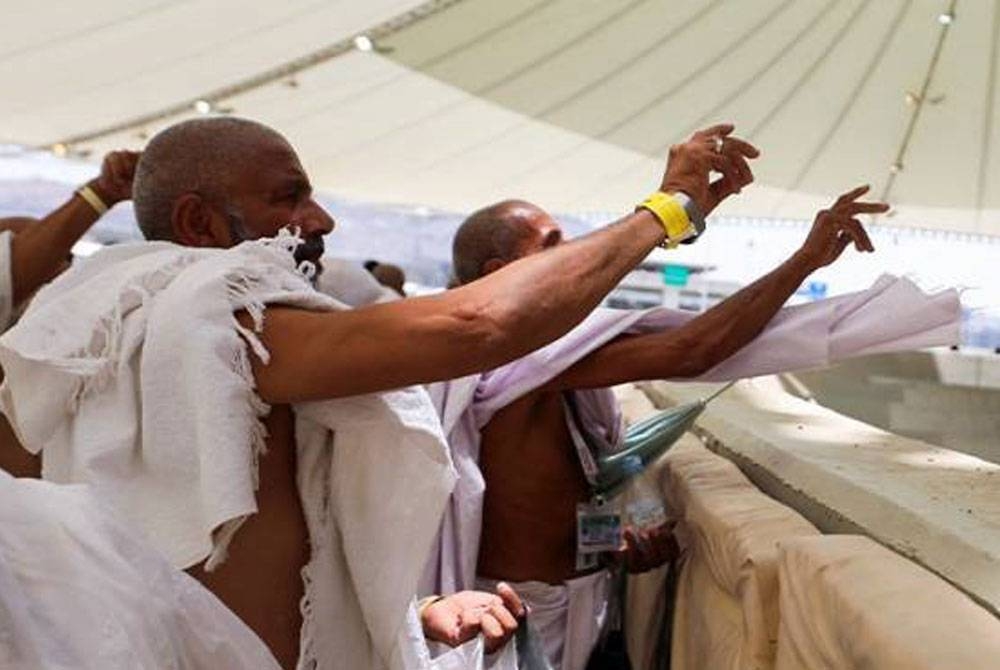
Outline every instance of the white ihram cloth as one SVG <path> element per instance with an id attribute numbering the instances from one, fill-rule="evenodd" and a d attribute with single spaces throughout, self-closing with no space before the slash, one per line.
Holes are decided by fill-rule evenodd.
<path id="1" fill-rule="evenodd" d="M 639 311 L 599 309 L 564 337 L 516 361 L 488 373 L 432 385 L 428 389 L 440 415 L 459 477 L 443 520 L 437 545 L 421 579 L 420 593 L 437 593 L 470 588 L 475 584 L 485 482 L 478 465 L 480 432 L 496 412 L 552 379 L 590 353 L 622 334 L 656 332 L 678 327 L 698 314 L 662 308 Z M 704 381 L 722 381 L 825 366 L 849 357 L 957 343 L 960 335 L 960 304 L 957 291 L 947 290 L 928 295 L 907 279 L 884 275 L 868 290 L 780 310 L 754 341 L 697 379 Z M 610 452 L 620 448 L 625 435 L 620 410 L 610 389 L 575 391 L 580 418 L 593 443 Z M 582 614 L 573 618 L 578 621 L 593 621 L 594 617 Z"/>
<path id="2" fill-rule="evenodd" d="M 94 497 L 85 485 L 59 485 L 31 479 L 16 479 L 0 470 L 0 667 L 10 670 L 72 669 L 89 670 L 161 670 L 166 668 L 200 670 L 281 670 L 279 665 L 262 641 L 200 583 L 175 568 L 143 541 L 140 534 Z"/>
<path id="3" fill-rule="evenodd" d="M 0 667 L 16 670 L 63 668 L 114 670 L 156 670 L 167 667 L 206 670 L 281 669 L 269 650 L 247 626 L 197 581 L 175 568 L 141 539 L 141 534 L 93 497 L 88 486 L 62 486 L 30 479 L 16 479 L 0 469 Z M 12 317 L 12 292 L 9 231 L 0 233 L 0 329 L 5 329 Z"/>
<path id="4" fill-rule="evenodd" d="M 209 570 L 224 560 L 226 546 L 245 518 L 256 511 L 257 456 L 266 443 L 262 418 L 269 409 L 254 392 L 247 347 L 266 360 L 267 354 L 254 332 L 241 328 L 232 313 L 246 309 L 260 331 L 264 305 L 279 303 L 318 311 L 342 309 L 341 304 L 315 291 L 293 264 L 294 239 L 284 234 L 275 240 L 250 241 L 230 250 L 190 249 L 167 243 L 143 243 L 113 247 L 92 256 L 41 291 L 19 324 L 0 339 L 0 363 L 6 371 L 0 402 L 24 446 L 43 455 L 43 477 L 58 482 L 86 482 L 128 516 L 177 567 L 186 568 L 206 559 Z M 304 574 L 306 592 L 300 666 L 313 668 L 405 668 L 425 666 L 427 653 L 412 606 L 416 583 L 455 478 L 436 414 L 423 389 L 411 388 L 394 392 L 295 406 L 300 492 L 313 552 Z"/>

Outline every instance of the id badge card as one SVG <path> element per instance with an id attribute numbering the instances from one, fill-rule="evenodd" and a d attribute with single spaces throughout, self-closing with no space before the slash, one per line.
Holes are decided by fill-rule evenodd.
<path id="1" fill-rule="evenodd" d="M 577 505 L 577 555 L 582 555 L 613 551 L 617 551 L 621 548 L 622 540 L 622 521 L 621 516 L 613 506 L 590 503 L 582 503 Z"/>

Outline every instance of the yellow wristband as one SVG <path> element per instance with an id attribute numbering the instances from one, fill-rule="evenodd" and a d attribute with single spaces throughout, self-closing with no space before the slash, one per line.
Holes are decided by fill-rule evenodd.
<path id="1" fill-rule="evenodd" d="M 672 195 L 661 192 L 655 192 L 639 204 L 636 209 L 646 209 L 656 217 L 663 226 L 666 233 L 666 242 L 668 246 L 673 247 L 683 240 L 691 236 L 692 225 L 687 213 L 682 205 Z"/>
<path id="2" fill-rule="evenodd" d="M 103 216 L 108 211 L 108 207 L 92 188 L 87 185 L 84 185 L 77 189 L 76 193 L 92 207 L 96 211 L 99 216 Z"/>

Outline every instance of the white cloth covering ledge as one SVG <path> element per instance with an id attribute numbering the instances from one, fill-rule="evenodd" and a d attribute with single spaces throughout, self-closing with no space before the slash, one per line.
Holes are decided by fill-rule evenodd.
<path id="1" fill-rule="evenodd" d="M 480 431 L 497 411 L 542 385 L 620 334 L 654 332 L 675 328 L 698 315 L 665 307 L 640 311 L 599 309 L 566 336 L 523 358 L 488 373 L 432 385 L 428 389 L 440 415 L 459 477 L 443 519 L 438 543 L 421 579 L 420 593 L 446 592 L 470 588 L 475 584 L 485 482 L 478 466 Z M 824 366 L 849 357 L 957 343 L 959 338 L 960 305 L 957 291 L 951 289 L 928 295 L 907 279 L 884 275 L 868 290 L 780 310 L 760 335 L 737 353 L 697 379 L 704 381 L 722 381 Z M 595 443 L 610 451 L 620 449 L 624 436 L 620 410 L 610 388 L 575 392 L 583 424 Z M 579 613 L 574 618 L 587 618 L 588 614 Z"/>
<path id="2" fill-rule="evenodd" d="M 260 329 L 264 306 L 275 302 L 315 310 L 337 310 L 344 306 L 314 290 L 292 259 L 295 238 L 284 234 L 275 239 L 248 242 L 230 250 L 190 249 L 166 243 L 126 244 L 97 253 L 41 291 L 21 322 L 0 339 L 0 362 L 8 374 L 0 393 L 3 409 L 25 447 L 43 456 L 43 477 L 58 482 L 86 482 L 130 518 L 177 567 L 186 568 L 208 558 L 207 567 L 218 566 L 239 523 L 255 511 L 256 457 L 265 444 L 261 418 L 269 408 L 255 395 L 247 348 L 266 360 L 267 354 L 255 334 L 239 326 L 233 312 L 246 309 Z M 434 409 L 422 388 L 295 406 L 300 490 L 312 547 L 312 558 L 304 573 L 306 588 L 300 666 L 312 668 L 416 668 L 430 664 L 412 604 L 418 577 L 454 481 L 454 473 Z"/>

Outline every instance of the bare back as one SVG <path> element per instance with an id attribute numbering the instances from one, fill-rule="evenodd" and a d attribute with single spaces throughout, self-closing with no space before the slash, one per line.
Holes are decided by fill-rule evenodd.
<path id="1" fill-rule="evenodd" d="M 588 499 L 589 489 L 566 425 L 560 393 L 539 391 L 522 398 L 499 411 L 482 431 L 480 463 L 486 484 L 478 573 L 483 577 L 513 581 L 535 580 L 556 584 L 575 576 L 576 536 L 576 505 Z"/>
<path id="2" fill-rule="evenodd" d="M 296 484 L 296 456 L 293 413 L 288 405 L 274 406 L 265 423 L 268 431 L 267 453 L 259 459 L 260 486 L 257 494 L 258 512 L 247 520 L 234 537 L 226 561 L 213 572 L 207 573 L 200 565 L 188 571 L 217 596 L 261 637 L 284 668 L 292 670 L 297 664 L 301 623 L 300 606 L 303 590 L 300 572 L 310 555 L 307 531 Z"/>

